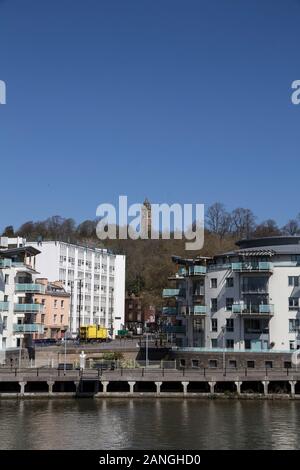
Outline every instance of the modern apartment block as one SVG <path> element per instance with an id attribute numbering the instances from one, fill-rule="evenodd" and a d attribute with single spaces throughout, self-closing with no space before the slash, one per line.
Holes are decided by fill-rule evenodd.
<path id="1" fill-rule="evenodd" d="M 65 288 L 71 295 L 71 304 L 70 327 L 73 334 L 78 331 L 79 325 L 98 324 L 110 329 L 113 335 L 124 326 L 125 284 L 125 256 L 112 254 L 104 249 L 93 248 L 56 241 L 44 241 L 30 244 L 41 252 L 38 256 L 36 261 L 37 269 L 41 276 L 53 280 L 59 280 Z"/>
<path id="2" fill-rule="evenodd" d="M 66 331 L 70 329 L 69 326 L 70 302 L 70 296 L 59 281 L 49 282 L 48 279 L 37 278 L 36 283 L 44 286 L 43 292 L 34 293 L 34 300 L 35 302 L 43 305 L 43 311 L 36 314 L 36 322 L 42 325 L 44 328 L 43 334 L 35 334 L 35 339 L 45 338 L 58 339 L 56 340 L 63 338 Z"/>
<path id="3" fill-rule="evenodd" d="M 262 351 L 266 350 L 281 351 L 289 351 L 300 347 L 300 237 L 274 237 L 240 241 L 234 251 L 215 256 L 213 259 L 207 260 L 202 282 L 203 295 L 200 309 L 192 295 L 194 282 L 189 271 L 184 271 L 187 260 L 178 260 L 179 269 L 175 279 L 177 289 L 169 292 L 174 298 L 173 314 L 173 323 L 179 322 L 183 331 L 176 339 L 177 344 L 184 347 L 219 348 L 240 351 Z M 201 335 L 196 338 L 190 326 L 201 316 Z M 166 298 L 167 291 L 163 293 Z"/>
<path id="4" fill-rule="evenodd" d="M 23 347 L 31 348 L 32 334 L 43 332 L 43 326 L 36 322 L 36 314 L 43 312 L 43 305 L 34 302 L 34 294 L 38 292 L 44 292 L 44 286 L 35 283 L 36 269 L 35 265 L 36 257 L 39 253 L 37 249 L 29 246 L 25 247 L 15 239 L 10 244 L 7 239 L 1 238 L 0 259 L 0 350 L 3 351 L 10 348 Z"/>

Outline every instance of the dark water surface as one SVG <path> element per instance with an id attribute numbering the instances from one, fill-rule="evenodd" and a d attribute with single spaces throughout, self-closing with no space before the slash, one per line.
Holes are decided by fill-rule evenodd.
<path id="1" fill-rule="evenodd" d="M 7 449 L 200 449 L 300 449 L 300 402 L 292 401 L 242 401 L 234 400 L 130 399 L 117 399 L 95 400 L 91 399 L 43 400 L 39 399 L 19 401 L 15 400 L 0 400 L 0 449 Z"/>

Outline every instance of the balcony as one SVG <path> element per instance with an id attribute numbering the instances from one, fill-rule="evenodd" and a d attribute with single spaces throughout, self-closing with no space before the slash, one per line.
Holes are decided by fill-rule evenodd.
<path id="1" fill-rule="evenodd" d="M 206 266 L 191 266 L 189 269 L 189 275 L 192 276 L 205 275 L 207 271 L 207 270 Z"/>
<path id="2" fill-rule="evenodd" d="M 44 332 L 44 326 L 40 324 L 14 324 L 13 327 L 13 332 L 16 334 L 20 333 L 21 334 L 29 334 L 36 333 L 43 334 Z"/>
<path id="3" fill-rule="evenodd" d="M 169 325 L 165 325 L 162 327 L 162 331 L 163 333 L 174 334 L 186 334 L 186 330 L 185 326 Z"/>
<path id="4" fill-rule="evenodd" d="M 274 315 L 274 305 L 269 304 L 251 305 L 233 304 L 232 307 L 232 313 L 240 314 L 253 315 Z"/>
<path id="5" fill-rule="evenodd" d="M 15 304 L 14 307 L 14 311 L 16 312 L 27 313 L 25 312 L 32 313 L 39 313 L 43 312 L 44 306 L 41 304 L 35 303 L 31 303 L 33 304 Z"/>
<path id="6" fill-rule="evenodd" d="M 177 313 L 177 308 L 175 307 L 163 307 L 162 312 L 163 315 L 176 315 Z"/>
<path id="7" fill-rule="evenodd" d="M 260 262 L 256 263 L 252 262 L 236 262 L 238 263 L 233 263 L 231 264 L 231 268 L 233 272 L 272 272 L 273 270 L 273 264 L 269 262 Z"/>
<path id="8" fill-rule="evenodd" d="M 206 306 L 204 305 L 196 305 L 191 308 L 191 313 L 194 315 L 205 315 L 207 310 Z"/>
<path id="9" fill-rule="evenodd" d="M 9 302 L 5 302 L 1 301 L 0 304 L 0 312 L 7 312 L 9 309 Z"/>
<path id="10" fill-rule="evenodd" d="M 37 293 L 44 294 L 46 289 L 46 286 L 41 284 L 28 283 L 20 284 L 17 283 L 15 286 L 15 290 L 16 292 L 33 293 Z"/>
<path id="11" fill-rule="evenodd" d="M 178 297 L 185 297 L 186 293 L 185 289 L 164 289 L 162 294 L 163 298 Z"/>
<path id="12" fill-rule="evenodd" d="M 12 266 L 12 262 L 11 259 L 0 259 L 0 269 L 6 268 L 10 268 Z"/>

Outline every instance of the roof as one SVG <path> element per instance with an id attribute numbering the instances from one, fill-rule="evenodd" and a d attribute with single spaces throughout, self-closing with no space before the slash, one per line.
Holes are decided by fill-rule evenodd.
<path id="1" fill-rule="evenodd" d="M 13 257 L 19 255 L 23 253 L 26 255 L 31 256 L 35 256 L 42 252 L 39 251 L 39 250 L 31 246 L 26 246 L 24 247 L 12 248 L 1 250 L 0 249 L 0 254 L 5 256 L 6 257 Z"/>

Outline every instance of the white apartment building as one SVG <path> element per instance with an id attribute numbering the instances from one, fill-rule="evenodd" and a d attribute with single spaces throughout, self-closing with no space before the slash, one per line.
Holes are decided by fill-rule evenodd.
<path id="1" fill-rule="evenodd" d="M 169 289 L 169 294 L 163 297 L 175 297 L 174 317 L 185 329 L 177 339 L 178 346 L 212 349 L 219 348 L 240 351 L 261 351 L 265 350 L 280 351 L 289 351 L 300 347 L 300 237 L 274 237 L 241 241 L 237 243 L 238 249 L 231 252 L 222 254 L 204 262 L 205 266 L 197 268 L 203 279 L 201 305 L 198 297 L 193 295 L 195 276 L 191 276 L 191 266 L 201 260 L 184 260 L 178 258 L 176 262 L 180 265 L 176 278 L 176 289 Z M 190 326 L 200 317 L 202 318 L 201 335 L 195 336 L 195 328 Z"/>
<path id="2" fill-rule="evenodd" d="M 0 239 L 0 351 L 4 351 L 11 348 L 31 346 L 32 333 L 43 333 L 43 326 L 35 323 L 36 313 L 43 311 L 43 305 L 34 303 L 33 298 L 34 293 L 43 293 L 44 286 L 35 284 L 34 281 L 36 275 L 35 264 L 35 258 L 39 251 L 32 247 L 26 247 L 22 246 L 21 239 L 8 239 L 4 237 Z"/>
<path id="3" fill-rule="evenodd" d="M 45 277 L 52 280 L 58 280 L 62 282 L 65 288 L 71 295 L 70 331 L 75 334 L 80 326 L 92 324 L 98 324 L 110 329 L 113 336 L 124 326 L 125 292 L 125 255 L 115 255 L 104 249 L 93 248 L 57 241 L 43 241 L 35 243 L 30 242 L 29 245 L 38 249 L 41 253 L 37 256 L 36 265 L 41 277 Z"/>

